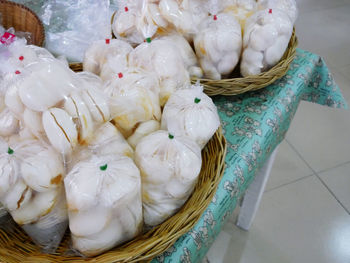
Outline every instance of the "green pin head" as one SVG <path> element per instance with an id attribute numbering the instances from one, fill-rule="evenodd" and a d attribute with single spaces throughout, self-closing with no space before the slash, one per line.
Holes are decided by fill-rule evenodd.
<path id="1" fill-rule="evenodd" d="M 174 139 L 174 136 L 173 135 L 169 133 L 168 137 L 170 138 L 168 139 Z"/>
<path id="2" fill-rule="evenodd" d="M 196 97 L 194 100 L 195 103 L 197 104 L 202 100 Z"/>
<path id="3" fill-rule="evenodd" d="M 150 42 L 152 41 L 150 37 L 148 37 L 147 39 L 146 37 L 146 42 L 148 43 L 152 43 Z"/>
<path id="4" fill-rule="evenodd" d="M 12 155 L 14 152 L 14 150 L 9 147 L 8 148 L 7 154 L 8 153 L 10 155 Z"/>
<path id="5" fill-rule="evenodd" d="M 108 165 L 106 164 L 102 166 L 100 166 L 100 170 L 103 171 L 107 170 Z"/>

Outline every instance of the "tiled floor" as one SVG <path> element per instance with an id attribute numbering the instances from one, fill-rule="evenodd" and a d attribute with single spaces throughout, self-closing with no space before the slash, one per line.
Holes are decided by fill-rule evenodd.
<path id="1" fill-rule="evenodd" d="M 243 231 L 235 226 L 236 212 L 225 226 L 209 252 L 205 261 L 212 263 L 322 263 L 350 263 L 350 111 L 336 110 L 310 103 L 302 102 L 293 121 L 285 141 L 281 145 L 259 210 L 250 232 Z M 299 47 L 319 54 L 324 57 L 345 97 L 350 103 L 350 0 L 298 0 L 300 12 L 296 27 L 300 43 Z"/>

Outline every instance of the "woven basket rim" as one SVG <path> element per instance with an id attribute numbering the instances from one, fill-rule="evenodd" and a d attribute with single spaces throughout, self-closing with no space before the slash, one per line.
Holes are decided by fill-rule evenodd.
<path id="1" fill-rule="evenodd" d="M 40 31 L 40 39 L 41 39 L 40 43 L 35 43 L 35 45 L 39 46 L 43 46 L 43 45 L 45 41 L 45 30 L 44 26 L 42 22 L 36 13 L 26 6 L 22 4 L 5 0 L 0 0 L 0 5 L 3 4 L 16 7 L 24 10 L 32 14 L 41 30 Z"/>

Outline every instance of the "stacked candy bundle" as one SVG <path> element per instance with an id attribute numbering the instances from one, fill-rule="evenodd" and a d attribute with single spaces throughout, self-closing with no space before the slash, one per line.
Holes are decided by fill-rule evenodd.
<path id="1" fill-rule="evenodd" d="M 140 0 L 136 1 L 119 1 L 119 8 L 114 17 L 112 28 L 115 36 L 119 39 L 125 40 L 135 46 L 140 44 L 144 47 L 143 41 L 150 42 L 151 40 L 157 42 L 161 39 L 172 40 L 167 54 L 169 56 L 174 52 L 174 56 L 178 54 L 184 54 L 182 64 L 184 64 L 191 76 L 203 77 L 217 80 L 229 76 L 240 60 L 240 71 L 243 76 L 256 75 L 269 69 L 279 62 L 287 47 L 297 15 L 297 9 L 295 0 L 191 0 Z M 162 55 L 157 45 L 150 46 L 147 52 L 148 59 L 152 58 L 152 50 L 156 49 L 155 53 Z M 201 69 L 197 67 L 199 62 Z M 175 46 L 177 50 L 170 46 Z"/>
<path id="2" fill-rule="evenodd" d="M 144 224 L 149 227 L 159 224 L 178 211 L 192 193 L 201 169 L 201 151 L 219 127 L 220 123 L 216 108 L 211 99 L 203 93 L 201 85 L 190 86 L 188 70 L 200 71 L 189 46 L 181 55 L 177 57 L 177 46 L 188 45 L 179 35 L 143 43 L 136 48 L 121 40 L 108 40 L 95 42 L 85 54 L 84 68 L 87 72 L 73 73 L 64 61 L 55 58 L 44 49 L 26 45 L 25 41 L 10 35 L 5 43 L 0 45 L 0 162 L 2 168 L 0 172 L 0 202 L 12 217 L 45 252 L 54 252 L 60 242 L 69 224 L 73 249 L 82 255 L 94 256 L 133 238 L 141 232 Z M 189 59 L 187 53 L 192 55 Z"/>

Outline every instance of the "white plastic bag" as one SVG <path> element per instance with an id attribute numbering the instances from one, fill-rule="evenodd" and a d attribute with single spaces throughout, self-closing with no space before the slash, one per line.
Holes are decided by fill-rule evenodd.
<path id="1" fill-rule="evenodd" d="M 160 0 L 159 4 L 159 8 L 161 13 L 166 20 L 181 34 L 191 43 L 194 37 L 197 33 L 200 25 L 202 21 L 208 14 L 206 9 L 202 1 L 198 0 Z"/>
<path id="2" fill-rule="evenodd" d="M 257 5 L 256 0 L 231 0 L 229 1 L 224 1 L 225 3 L 225 12 L 232 12 L 236 18 L 240 23 L 243 32 L 244 29 L 246 20 L 257 11 Z"/>
<path id="3" fill-rule="evenodd" d="M 160 38 L 163 39 L 171 41 L 177 48 L 180 53 L 183 60 L 186 68 L 190 75 L 190 76 L 194 76 L 198 78 L 200 78 L 203 76 L 203 72 L 201 68 L 200 68 L 198 64 L 198 60 L 194 51 L 190 45 L 184 37 L 177 33 L 173 32 L 174 33 L 170 33 L 167 35 Z"/>
<path id="4" fill-rule="evenodd" d="M 135 153 L 135 161 L 141 172 L 142 186 L 142 194 L 144 218 L 145 225 L 154 226 L 161 223 L 176 212 L 186 201 L 191 194 L 197 181 L 201 168 L 201 151 L 198 145 L 193 141 L 185 137 L 178 137 L 161 130 L 153 133 L 143 138 L 137 145 Z"/>
<path id="5" fill-rule="evenodd" d="M 106 80 L 109 75 L 115 73 L 123 72 L 128 66 L 127 61 L 127 56 L 133 49 L 130 44 L 124 41 L 115 39 L 108 39 L 104 40 L 100 40 L 92 43 L 85 53 L 83 65 L 84 71 L 88 71 L 98 75 L 102 74 L 105 77 L 102 79 Z M 105 65 L 105 64 L 107 64 L 107 69 Z"/>
<path id="6" fill-rule="evenodd" d="M 163 106 L 169 97 L 176 89 L 188 86 L 190 85 L 190 81 L 189 74 L 186 68 L 182 57 L 178 54 L 179 52 L 177 48 L 170 40 L 160 39 L 156 39 L 149 43 L 144 43 L 140 45 L 131 52 L 129 56 L 129 63 L 131 67 L 136 67 L 141 68 L 147 71 L 154 72 L 160 81 L 160 105 Z"/>
<path id="7" fill-rule="evenodd" d="M 278 63 L 282 57 L 288 45 L 293 29 L 293 24 L 288 15 L 278 9 L 265 9 L 256 13 L 247 20 L 244 32 L 243 45 L 243 51 L 241 63 L 241 74 L 245 77 L 251 75 L 256 75 L 269 69 Z"/>
<path id="8" fill-rule="evenodd" d="M 203 87 L 199 85 L 194 85 L 188 89 L 179 90 L 172 94 L 165 106 L 163 111 L 161 127 L 165 130 L 171 130 L 175 135 L 187 136 L 194 141 L 203 149 L 207 143 L 214 134 L 220 125 L 220 121 L 216 107 L 211 98 L 203 93 Z"/>
<path id="9" fill-rule="evenodd" d="M 156 120 L 160 121 L 161 115 L 161 111 L 159 103 L 159 83 L 157 77 L 152 73 L 134 68 L 130 68 L 128 71 L 123 73 L 120 77 L 116 77 L 113 81 L 106 83 L 105 90 L 104 92 L 111 98 L 111 114 L 114 123 L 118 129 L 124 136 L 126 139 L 130 136 L 140 123 L 150 120 Z"/>
<path id="10" fill-rule="evenodd" d="M 223 76 L 230 74 L 238 63 L 241 52 L 242 42 L 241 27 L 232 13 L 218 13 L 208 17 L 201 23 L 201 29 L 194 39 L 195 50 L 206 78 L 218 80 Z"/>
<path id="11" fill-rule="evenodd" d="M 64 55 L 71 61 L 82 62 L 85 50 L 89 47 L 91 43 L 97 40 L 111 38 L 111 31 L 109 7 L 111 1 L 107 0 L 101 0 L 97 1 L 93 0 L 81 0 L 77 1 L 73 0 L 50 0 L 45 2 L 41 10 L 40 17 L 46 27 L 46 47 L 48 50 L 56 55 Z"/>
<path id="12" fill-rule="evenodd" d="M 278 9 L 282 11 L 287 13 L 293 23 L 294 24 L 297 19 L 298 15 L 298 10 L 297 5 L 295 0 L 258 0 L 257 3 L 258 3 L 258 7 L 260 10 L 267 9 Z"/>
<path id="13" fill-rule="evenodd" d="M 0 139 L 0 161 L 2 169 L 0 175 L 0 200 L 4 207 L 9 211 L 15 222 L 21 226 L 30 236 L 34 242 L 40 246 L 44 252 L 53 252 L 58 246 L 66 230 L 67 224 L 67 214 L 63 186 L 64 168 L 63 161 L 58 153 L 53 150 L 50 146 L 44 145 L 36 140 L 30 140 L 11 145 Z"/>
<path id="14" fill-rule="evenodd" d="M 119 0 L 119 9 L 114 15 L 112 26 L 113 32 L 116 37 L 127 41 L 133 45 L 139 44 L 143 42 L 147 39 L 151 39 L 156 34 L 158 30 L 166 30 L 168 24 L 166 20 L 161 16 L 158 5 L 157 1 L 148 0 L 144 0 L 128 1 Z"/>
<path id="15" fill-rule="evenodd" d="M 142 229 L 141 183 L 139 170 L 130 158 L 124 156 L 112 155 L 94 156 L 88 159 L 77 163 L 64 180 L 65 184 L 69 215 L 69 222 L 73 243 L 73 248 L 77 250 L 84 255 L 89 256 L 93 256 L 101 253 L 135 237 Z"/>

